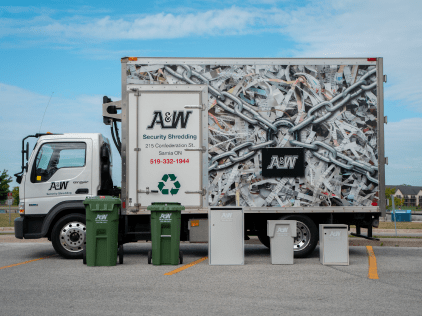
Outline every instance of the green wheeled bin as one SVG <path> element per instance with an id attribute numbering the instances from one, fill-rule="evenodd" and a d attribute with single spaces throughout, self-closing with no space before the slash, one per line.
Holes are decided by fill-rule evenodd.
<path id="1" fill-rule="evenodd" d="M 83 202 L 86 209 L 86 244 L 84 256 L 84 262 L 89 266 L 115 266 L 117 261 L 118 244 L 119 211 L 121 203 L 121 199 L 109 196 L 99 196 L 97 197 L 88 198 Z"/>
<path id="2" fill-rule="evenodd" d="M 148 256 L 148 264 L 152 261 L 153 265 L 177 265 L 183 263 L 183 257 L 182 253 L 179 249 L 180 243 L 181 215 L 181 211 L 186 208 L 179 203 L 153 203 L 146 208 L 151 211 L 151 235 L 152 251 L 149 251 Z"/>

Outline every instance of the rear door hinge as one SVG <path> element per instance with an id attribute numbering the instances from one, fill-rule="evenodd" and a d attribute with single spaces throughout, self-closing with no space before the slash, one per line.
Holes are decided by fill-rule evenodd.
<path id="1" fill-rule="evenodd" d="M 183 193 L 188 194 L 202 194 L 200 195 L 205 196 L 207 192 L 205 188 L 201 189 L 203 190 L 197 191 L 186 191 Z"/>
<path id="2" fill-rule="evenodd" d="M 202 153 L 206 152 L 206 147 L 204 146 L 201 147 L 203 148 L 198 148 L 186 149 L 183 150 L 187 151 L 201 151 Z"/>
<path id="3" fill-rule="evenodd" d="M 206 108 L 205 104 L 201 104 L 203 105 L 185 105 L 184 108 L 189 109 L 199 109 L 203 111 L 207 110 L 206 109 Z"/>
<path id="4" fill-rule="evenodd" d="M 159 193 L 159 191 L 157 190 L 150 190 L 149 187 L 146 187 L 146 190 L 138 190 L 137 193 L 146 193 L 147 195 L 151 193 Z"/>

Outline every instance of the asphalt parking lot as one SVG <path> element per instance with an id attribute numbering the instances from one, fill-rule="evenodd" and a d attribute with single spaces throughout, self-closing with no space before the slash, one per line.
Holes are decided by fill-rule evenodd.
<path id="1" fill-rule="evenodd" d="M 56 255 L 50 243 L 0 243 L 1 315 L 132 315 L 288 315 L 292 314 L 327 315 L 342 315 L 346 314 L 361 315 L 420 315 L 422 306 L 422 248 L 373 247 L 377 263 L 378 280 L 368 278 L 368 256 L 366 247 L 350 247 L 350 266 L 324 266 L 319 263 L 319 248 L 307 259 L 295 259 L 295 265 L 270 265 L 270 250 L 259 244 L 245 244 L 245 266 L 209 266 L 207 259 L 173 275 L 164 275 L 181 266 L 153 266 L 147 264 L 147 251 L 151 248 L 149 243 L 134 243 L 125 245 L 124 264 L 113 267 L 88 267 L 82 264 L 82 260 L 66 260 Z M 208 256 L 207 244 L 197 244 L 181 243 L 181 249 L 184 253 L 184 265 Z"/>

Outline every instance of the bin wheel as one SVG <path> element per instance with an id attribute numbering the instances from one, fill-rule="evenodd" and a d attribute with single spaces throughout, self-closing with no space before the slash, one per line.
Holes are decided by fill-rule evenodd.
<path id="1" fill-rule="evenodd" d="M 179 250 L 179 260 L 180 264 L 183 264 L 183 255 L 182 251 Z"/>
<path id="2" fill-rule="evenodd" d="M 148 264 L 151 264 L 152 262 L 152 251 L 150 251 L 152 250 L 148 251 Z"/>
<path id="3" fill-rule="evenodd" d="M 123 245 L 124 244 L 120 245 L 118 250 L 119 260 L 119 264 L 123 264 L 123 260 L 124 250 Z"/>
<path id="4" fill-rule="evenodd" d="M 83 264 L 87 264 L 86 255 L 86 247 L 83 251 Z"/>

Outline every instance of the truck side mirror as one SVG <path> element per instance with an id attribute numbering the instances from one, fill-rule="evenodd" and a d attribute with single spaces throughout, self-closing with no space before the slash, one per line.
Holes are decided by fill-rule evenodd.
<path id="1" fill-rule="evenodd" d="M 29 156 L 29 142 L 27 142 L 26 145 L 26 152 L 25 150 L 26 154 L 26 159 L 28 162 Z"/>
<path id="2" fill-rule="evenodd" d="M 18 175 L 17 177 L 16 175 L 16 181 L 19 185 L 21 183 L 22 179 L 22 175 Z"/>

